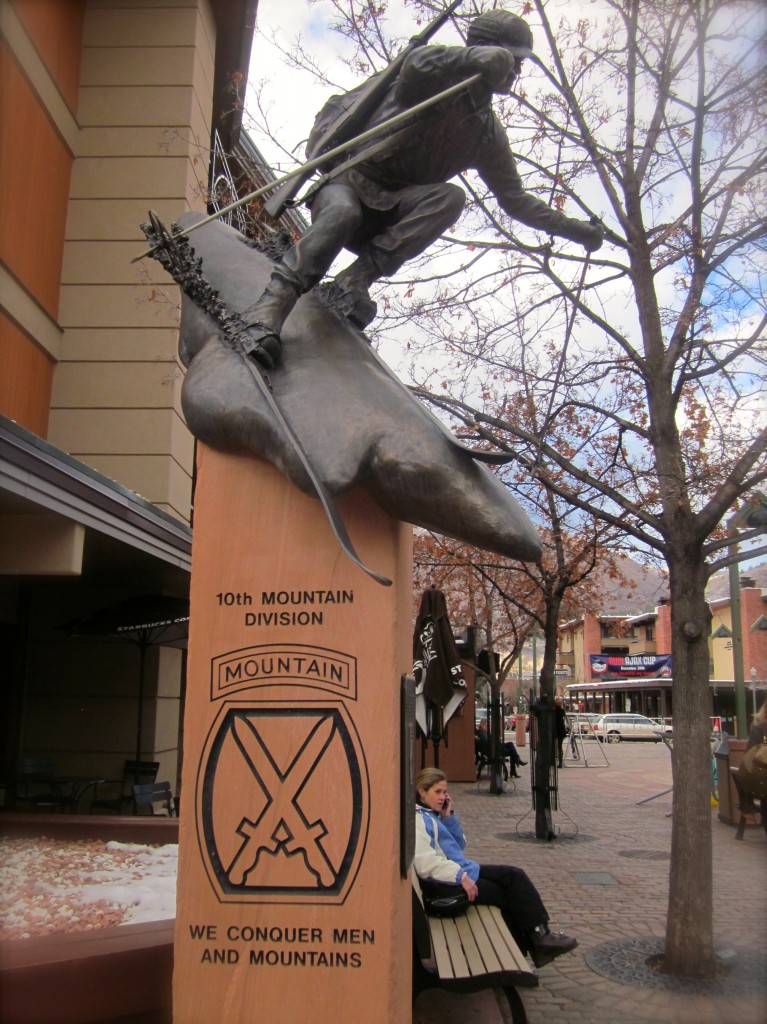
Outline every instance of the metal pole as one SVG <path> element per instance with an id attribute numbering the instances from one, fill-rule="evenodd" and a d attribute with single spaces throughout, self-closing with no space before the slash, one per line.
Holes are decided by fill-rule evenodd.
<path id="1" fill-rule="evenodd" d="M 746 739 L 748 734 L 746 701 L 744 679 L 743 645 L 742 632 L 739 565 L 734 561 L 729 568 L 730 608 L 731 618 L 733 673 L 736 701 L 736 736 L 740 739 Z M 728 553 L 731 557 L 737 555 L 738 544 L 733 544 L 728 548 Z"/>
<path id="2" fill-rule="evenodd" d="M 750 670 L 750 686 L 752 694 L 752 713 L 755 718 L 757 709 L 757 699 L 756 695 L 757 687 L 757 674 L 756 670 L 753 666 Z"/>

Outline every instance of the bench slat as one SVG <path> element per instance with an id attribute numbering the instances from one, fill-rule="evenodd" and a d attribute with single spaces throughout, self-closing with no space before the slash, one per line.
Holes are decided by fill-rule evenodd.
<path id="1" fill-rule="evenodd" d="M 440 978 L 450 978 L 454 975 L 446 938 L 440 919 L 430 918 L 428 920 L 435 961 L 436 961 L 437 971 Z"/>
<path id="2" fill-rule="evenodd" d="M 528 974 L 534 973 L 508 931 L 498 908 L 483 906 L 470 909 L 465 915 L 455 919 L 430 918 L 429 922 L 438 973 L 443 978 L 465 978 L 506 971 Z"/>
<path id="3" fill-rule="evenodd" d="M 504 922 L 499 908 L 485 905 L 472 905 L 465 914 L 455 918 L 424 917 L 428 926 L 437 974 L 444 981 L 457 981 L 507 973 L 527 975 L 532 983 L 537 983 L 537 978 Z M 414 889 L 422 906 L 423 899 L 415 872 L 413 878 Z"/>
<path id="4" fill-rule="evenodd" d="M 472 972 L 466 958 L 456 924 L 454 919 L 444 919 L 442 922 L 444 934 L 448 945 L 452 967 L 452 975 L 455 979 L 472 977 Z"/>
<path id="5" fill-rule="evenodd" d="M 485 911 L 491 908 L 477 907 L 475 912 L 470 919 L 467 914 L 465 918 L 460 918 L 459 930 L 463 936 L 464 931 L 470 931 L 472 941 L 480 958 L 481 966 L 477 965 L 474 969 L 474 974 L 496 972 L 503 970 L 503 965 L 494 949 L 483 920 L 484 914 L 480 911 Z"/>
<path id="6" fill-rule="evenodd" d="M 488 972 L 502 971 L 506 970 L 506 966 L 498 951 L 494 948 L 493 941 L 488 935 L 484 920 L 488 914 L 477 912 L 476 919 L 476 924 L 473 929 L 474 939 L 476 943 L 484 965 L 484 970 Z M 485 911 L 492 908 L 484 907 L 477 907 L 477 911 Z M 501 946 L 505 950 L 507 945 Z"/>
<path id="7" fill-rule="evenodd" d="M 512 970 L 527 973 L 532 973 L 532 969 L 511 935 L 502 917 L 500 909 L 495 907 L 476 908 L 484 911 L 482 918 L 491 945 L 500 960 L 505 970 Z"/>

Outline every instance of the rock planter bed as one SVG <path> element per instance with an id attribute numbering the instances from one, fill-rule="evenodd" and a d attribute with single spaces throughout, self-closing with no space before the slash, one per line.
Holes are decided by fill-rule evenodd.
<path id="1" fill-rule="evenodd" d="M 124 918 L 122 910 L 91 905 L 89 929 L 78 928 L 83 922 L 58 924 L 70 930 L 0 942 L 0 1020 L 8 1024 L 170 1024 L 174 920 L 168 920 L 113 925 L 110 921 Z M 87 840 L 160 846 L 178 842 L 178 820 L 147 817 L 111 817 L 6 813 L 0 816 L 0 837 L 11 839 L 31 839 L 44 836 L 58 843 Z M 78 847 L 85 856 L 91 844 L 79 842 Z M 45 870 L 46 858 L 39 858 Z M 32 932 L 43 930 L 37 925 Z"/>

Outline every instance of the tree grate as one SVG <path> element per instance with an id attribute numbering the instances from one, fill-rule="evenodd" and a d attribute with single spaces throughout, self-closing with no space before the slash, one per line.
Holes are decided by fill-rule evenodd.
<path id="1" fill-rule="evenodd" d="M 664 851 L 658 851 L 635 849 L 633 850 L 618 851 L 619 856 L 627 858 L 652 861 L 670 860 L 670 852 Z"/>
<path id="2" fill-rule="evenodd" d="M 610 980 L 637 987 L 678 993 L 701 994 L 709 996 L 741 997 L 762 994 L 767 968 L 767 957 L 762 953 L 735 947 L 721 947 L 716 950 L 718 970 L 716 978 L 683 978 L 670 976 L 653 969 L 653 964 L 664 952 L 664 939 L 655 936 L 619 940 L 605 943 L 589 951 L 584 959 L 592 971 Z"/>

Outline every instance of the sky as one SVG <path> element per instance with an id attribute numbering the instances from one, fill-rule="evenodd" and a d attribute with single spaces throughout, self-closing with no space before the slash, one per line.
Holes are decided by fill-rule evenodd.
<path id="1" fill-rule="evenodd" d="M 246 126 L 250 121 L 252 138 L 267 160 L 278 172 L 287 172 L 303 159 L 303 145 L 317 112 L 330 94 L 359 83 L 340 59 L 347 41 L 329 28 L 333 15 L 333 5 L 326 0 L 308 4 L 307 0 L 260 0 L 256 33 L 250 67 L 251 86 L 246 102 Z M 600 288 L 599 299 L 604 303 L 604 316 L 632 337 L 639 329 L 627 280 Z M 377 321 L 379 353 L 402 375 L 406 372 L 402 350 L 407 349 L 407 339 L 400 333 L 391 333 Z M 299 40 L 318 69 L 333 81 L 335 87 L 321 85 L 313 74 L 287 65 L 285 58 L 274 44 L 274 39 L 287 51 Z M 387 17 L 405 39 L 417 29 L 407 0 L 393 0 L 388 4 Z M 603 5 L 599 0 L 551 0 L 570 17 L 578 16 L 597 23 Z M 657 275 L 656 288 L 661 299 L 665 297 L 673 308 L 677 267 L 672 266 Z M 583 180 L 583 198 L 609 225 L 612 214 L 602 193 L 589 196 L 590 182 Z M 527 67 L 521 83 L 529 90 L 533 103 L 541 84 L 534 68 Z M 254 126 L 264 116 L 279 140 L 278 146 Z M 452 26 L 444 26 L 434 42 L 458 42 Z M 622 261 L 622 253 L 607 244 L 600 254 Z M 353 258 L 343 253 L 332 270 L 336 272 Z M 433 268 L 440 268 L 436 244 L 429 252 Z M 526 187 L 534 187 L 537 175 L 525 172 Z M 582 217 L 570 199 L 565 212 Z M 740 331 L 746 328 L 749 319 L 747 315 L 740 320 Z M 523 4 L 507 4 L 509 10 L 521 10 Z M 466 221 L 459 223 L 459 234 L 465 234 Z M 722 325 L 722 332 L 732 331 L 733 324 Z M 542 54 L 545 50 L 542 38 L 536 48 Z M 686 202 L 685 188 L 677 201 Z M 744 403 L 745 410 L 753 410 L 753 403 Z M 535 33 L 535 15 L 529 17 Z M 665 197 L 673 205 L 674 195 Z M 670 217 L 668 206 L 662 216 Z M 609 123 L 602 131 L 610 132 Z"/>
<path id="2" fill-rule="evenodd" d="M 329 27 L 333 19 L 332 5 L 324 0 L 310 4 L 305 0 L 259 0 L 256 33 L 250 64 L 250 87 L 247 94 L 245 124 L 259 150 L 277 173 L 286 173 L 302 161 L 305 143 L 317 112 L 330 95 L 360 83 L 339 58 L 346 41 Z M 404 377 L 408 375 L 408 340 L 402 329 L 383 327 L 378 320 L 376 338 L 378 352 L 394 370 Z M 321 85 L 314 74 L 288 66 L 280 49 L 289 50 L 299 40 L 316 65 L 333 82 L 335 87 Z M 406 39 L 424 26 L 416 24 L 406 0 L 394 0 L 387 8 L 388 22 Z M 452 26 L 446 23 L 432 41 L 449 44 L 462 42 Z M 440 273 L 446 270 L 446 263 L 440 262 L 436 244 L 430 250 L 430 269 Z M 344 251 L 330 272 L 336 273 L 354 258 Z M 592 0 L 567 0 L 569 12 L 580 6 L 593 8 Z M 268 121 L 269 132 L 280 140 L 277 146 L 257 125 Z M 508 4 L 510 10 L 521 9 L 521 4 Z M 422 293 L 431 294 L 431 286 L 425 285 Z M 448 257 L 453 268 L 455 257 L 451 252 Z M 574 209 L 567 212 L 577 215 Z"/>
<path id="3" fill-rule="evenodd" d="M 274 166 L 289 170 L 290 166 L 286 152 L 295 148 L 299 163 L 303 153 L 300 143 L 307 137 L 316 113 L 330 94 L 360 83 L 361 78 L 352 74 L 339 59 L 348 43 L 330 27 L 334 18 L 332 5 L 325 0 L 310 3 L 305 0 L 259 0 L 255 38 L 250 63 L 250 89 L 245 109 L 250 106 L 255 117 L 255 97 L 258 84 L 265 81 L 265 94 L 269 102 L 271 127 L 276 130 L 284 150 L 275 147 L 267 137 L 255 131 L 251 134 L 264 155 Z M 425 26 L 417 24 L 407 0 L 393 0 L 387 6 L 387 25 L 407 39 Z M 317 66 L 338 88 L 323 87 L 311 73 L 288 66 L 279 48 L 288 50 L 298 39 Z M 554 0 L 554 6 L 561 6 L 573 19 L 580 11 L 593 22 L 599 11 L 599 0 Z M 455 44 L 461 41 L 453 26 L 447 22 L 431 40 L 435 43 Z M 522 11 L 523 3 L 509 3 L 505 5 L 512 12 Z M 535 15 L 528 15 L 529 22 L 535 28 Z M 530 69 L 528 64 L 525 77 L 529 77 Z M 543 40 L 538 48 L 543 52 Z"/>
<path id="4" fill-rule="evenodd" d="M 304 0 L 259 0 L 255 41 L 251 52 L 250 77 L 251 88 L 246 103 L 246 109 L 255 105 L 255 88 L 262 80 L 266 82 L 266 96 L 270 105 L 270 120 L 287 150 L 297 147 L 296 156 L 299 163 L 303 155 L 303 148 L 298 145 L 308 137 L 316 113 L 332 90 L 323 88 L 310 73 L 287 67 L 277 47 L 272 42 L 273 37 L 287 50 L 299 36 L 321 68 L 336 75 L 342 72 L 337 60 L 340 38 L 327 30 L 328 5 L 323 3 L 311 6 Z M 290 165 L 284 152 L 274 146 L 266 136 L 252 132 L 255 143 L 275 169 L 290 170 Z"/>

